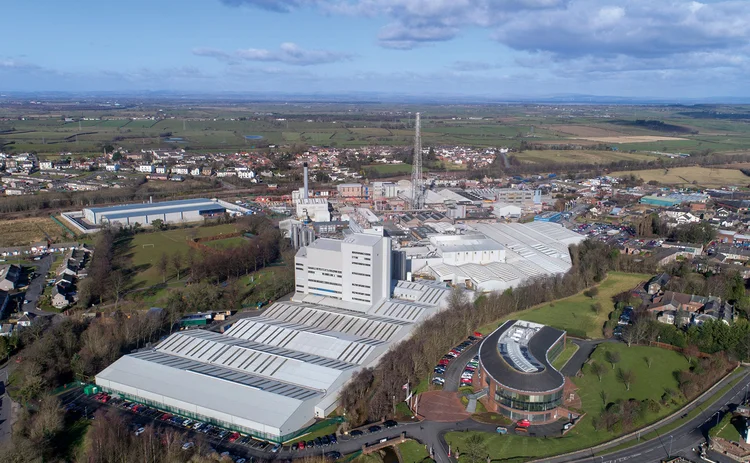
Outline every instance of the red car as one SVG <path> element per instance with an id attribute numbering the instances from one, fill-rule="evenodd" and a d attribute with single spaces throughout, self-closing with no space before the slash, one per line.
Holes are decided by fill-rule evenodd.
<path id="1" fill-rule="evenodd" d="M 476 330 L 473 334 L 474 337 L 481 339 L 483 336 L 480 332 L 476 332 Z"/>
<path id="2" fill-rule="evenodd" d="M 447 365 L 451 362 L 447 359 L 441 359 L 438 363 L 438 365 Z"/>
<path id="3" fill-rule="evenodd" d="M 531 425 L 530 421 L 526 419 L 521 419 L 523 420 L 519 420 L 516 424 L 517 427 L 523 428 L 527 428 Z"/>
<path id="4" fill-rule="evenodd" d="M 299 450 L 303 450 L 305 447 L 305 441 L 300 441 L 299 444 Z"/>
<path id="5" fill-rule="evenodd" d="M 233 432 L 230 436 L 228 440 L 233 443 L 234 442 L 240 438 L 240 434 L 237 432 Z"/>

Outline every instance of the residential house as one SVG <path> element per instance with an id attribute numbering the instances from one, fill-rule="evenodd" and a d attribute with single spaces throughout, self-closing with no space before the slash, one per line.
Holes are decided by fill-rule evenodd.
<path id="1" fill-rule="evenodd" d="M 52 291 L 51 302 L 54 307 L 60 309 L 66 308 L 70 303 L 69 297 L 67 292 L 59 285 L 55 285 Z"/>
<path id="2" fill-rule="evenodd" d="M 32 313 L 27 311 L 17 320 L 17 325 L 23 327 L 27 327 L 31 326 L 32 323 L 34 318 L 36 318 L 36 315 Z"/>
<path id="3" fill-rule="evenodd" d="M 120 170 L 120 165 L 119 163 L 115 163 L 113 164 L 106 164 L 105 169 L 106 171 L 111 172 L 119 172 Z"/>
<path id="4" fill-rule="evenodd" d="M 189 173 L 193 176 L 200 176 L 201 174 L 201 167 L 195 167 L 191 169 Z"/>
<path id="5" fill-rule="evenodd" d="M 671 278 L 669 274 L 663 273 L 652 278 L 646 285 L 646 290 L 649 295 L 653 295 L 658 293 L 664 288 Z"/>
<path id="6" fill-rule="evenodd" d="M 201 175 L 204 176 L 211 176 L 213 173 L 213 169 L 210 167 L 203 167 L 201 170 Z"/>
<path id="7" fill-rule="evenodd" d="M 0 336 L 5 337 L 11 337 L 15 329 L 15 325 L 10 323 L 5 323 L 1 325 L 0 326 Z"/>
<path id="8" fill-rule="evenodd" d="M 21 268 L 16 265 L 11 264 L 0 266 L 0 291 L 11 291 L 15 289 L 19 286 L 22 274 Z"/>
<path id="9" fill-rule="evenodd" d="M 44 161 L 40 161 L 40 169 L 43 170 L 53 170 L 55 166 L 54 167 L 54 162 L 49 160 L 42 160 Z"/>
<path id="10" fill-rule="evenodd" d="M 255 178 L 256 175 L 254 171 L 250 170 L 238 170 L 236 173 L 238 178 L 245 179 L 251 179 Z"/>
<path id="11" fill-rule="evenodd" d="M 716 301 L 721 302 L 721 298 L 714 296 L 707 297 L 667 291 L 663 295 L 654 297 L 651 303 L 647 306 L 647 310 L 651 312 L 659 312 L 667 310 L 683 310 L 692 313 L 697 312 L 701 309 L 708 303 L 712 301 Z"/>
<path id="12" fill-rule="evenodd" d="M 169 173 L 169 169 L 166 166 L 162 165 L 157 165 L 159 166 L 155 166 L 155 173 L 160 174 L 167 174 Z"/>
<path id="13" fill-rule="evenodd" d="M 189 175 L 190 173 L 190 168 L 186 166 L 175 166 L 171 168 L 171 173 L 179 175 Z"/>
<path id="14" fill-rule="evenodd" d="M 142 173 L 147 173 L 149 174 L 156 173 L 156 166 L 149 164 L 143 164 L 138 167 L 138 171 Z"/>

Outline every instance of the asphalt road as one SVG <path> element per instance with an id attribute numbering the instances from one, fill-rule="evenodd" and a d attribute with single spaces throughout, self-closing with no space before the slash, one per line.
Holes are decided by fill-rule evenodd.
<path id="1" fill-rule="evenodd" d="M 468 362 L 478 353 L 481 342 L 476 342 L 471 346 L 462 352 L 461 355 L 449 363 L 444 376 L 445 380 L 445 384 L 442 386 L 444 391 L 454 392 L 458 391 L 461 376 Z"/>
<path id="2" fill-rule="evenodd" d="M 579 346 L 578 350 L 576 352 L 563 367 L 561 371 L 562 374 L 567 377 L 575 377 L 576 375 L 588 359 L 595 349 L 597 345 L 603 342 L 609 342 L 606 340 L 594 340 L 592 341 L 569 338 L 569 341 Z"/>
<path id="3" fill-rule="evenodd" d="M 18 310 L 31 312 L 39 316 L 50 316 L 55 314 L 38 309 L 37 304 L 46 284 L 47 275 L 54 260 L 53 254 L 49 254 L 35 262 L 37 276 L 31 281 L 25 293 L 24 298 L 30 301 L 27 305 L 22 303 Z"/>

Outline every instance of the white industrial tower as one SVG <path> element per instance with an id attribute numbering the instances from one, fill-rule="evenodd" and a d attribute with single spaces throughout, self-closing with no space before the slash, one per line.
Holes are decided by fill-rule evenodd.
<path id="1" fill-rule="evenodd" d="M 422 172 L 422 154 L 421 131 L 420 112 L 416 113 L 415 131 L 414 154 L 412 176 L 412 193 L 411 210 L 417 210 L 422 209 L 424 205 L 424 182 Z"/>

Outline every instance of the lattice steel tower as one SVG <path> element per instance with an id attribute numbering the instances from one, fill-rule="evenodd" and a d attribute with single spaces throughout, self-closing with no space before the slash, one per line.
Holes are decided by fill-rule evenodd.
<path id="1" fill-rule="evenodd" d="M 416 113 L 415 131 L 414 154 L 412 176 L 412 193 L 411 210 L 417 210 L 422 209 L 424 205 L 424 181 L 422 173 L 422 154 L 421 131 L 420 113 Z"/>

